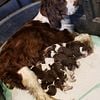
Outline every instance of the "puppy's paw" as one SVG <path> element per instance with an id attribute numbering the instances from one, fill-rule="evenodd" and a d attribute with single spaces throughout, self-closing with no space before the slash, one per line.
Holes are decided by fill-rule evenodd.
<path id="1" fill-rule="evenodd" d="M 68 85 L 67 81 L 66 83 L 65 81 L 63 91 L 71 90 L 73 87 L 73 86 Z"/>

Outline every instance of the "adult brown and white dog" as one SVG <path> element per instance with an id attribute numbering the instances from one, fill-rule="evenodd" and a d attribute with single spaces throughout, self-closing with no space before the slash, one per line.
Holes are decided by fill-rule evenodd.
<path id="1" fill-rule="evenodd" d="M 73 26 L 70 22 L 70 20 L 69 15 L 73 15 L 77 10 L 79 6 L 79 0 L 41 0 L 41 7 L 38 14 L 34 19 L 35 20 L 39 20 L 43 23 L 45 22 L 49 23 L 51 27 L 61 30 L 67 29 L 68 31 L 73 32 Z"/>
<path id="2" fill-rule="evenodd" d="M 79 44 L 86 44 L 88 50 L 89 47 L 90 49 L 89 50 L 93 49 L 91 47 L 91 41 L 89 35 L 81 35 L 77 36 L 77 34 L 71 33 L 67 30 L 67 27 L 63 27 L 63 30 L 62 27 L 66 25 L 61 22 L 66 22 L 64 18 L 65 18 L 67 10 L 67 3 L 69 3 L 65 0 L 42 0 L 41 9 L 40 8 L 41 13 L 46 17 L 43 18 L 48 18 L 48 23 L 39 22 L 42 21 L 44 21 L 39 18 L 38 19 L 39 21 L 36 21 L 37 18 L 34 19 L 36 20 L 29 23 L 26 25 L 8 40 L 2 47 L 2 49 L 0 53 L 0 78 L 4 83 L 8 84 L 12 87 L 16 87 L 29 90 L 30 93 L 36 97 L 36 100 L 54 100 L 54 98 L 50 97 L 42 88 L 40 83 L 39 85 L 38 76 L 34 71 L 30 69 L 38 68 L 40 67 L 36 65 L 40 62 L 43 61 L 44 57 L 43 56 L 44 50 L 49 46 L 53 45 L 57 43 L 59 44 L 62 43 L 66 43 L 74 41 L 79 41 Z M 56 57 L 56 59 L 58 58 L 59 61 L 61 62 L 59 58 L 59 57 Z M 64 60 L 63 64 L 67 64 Z M 43 73 L 41 77 L 45 77 Z M 51 65 L 51 67 L 53 66 L 55 65 Z M 87 52 L 88 53 L 91 51 Z"/>

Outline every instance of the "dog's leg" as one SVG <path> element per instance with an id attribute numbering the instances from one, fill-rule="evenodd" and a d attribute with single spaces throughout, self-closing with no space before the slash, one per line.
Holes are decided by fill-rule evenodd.
<path id="1" fill-rule="evenodd" d="M 54 100 L 56 99 L 52 98 L 44 92 L 44 91 L 41 87 L 39 83 L 35 74 L 34 75 L 34 71 L 33 73 L 28 67 L 24 67 L 22 68 L 18 71 L 18 75 L 19 73 L 22 77 L 22 83 L 30 92 L 31 93 L 36 97 L 36 100 Z"/>
<path id="2" fill-rule="evenodd" d="M 63 91 L 65 91 L 69 90 L 73 88 L 73 86 L 71 86 L 68 84 L 69 78 L 67 74 L 68 74 L 67 71 L 68 70 L 62 70 L 64 71 L 64 75 L 66 75 L 66 78 L 64 80 L 65 82 L 63 84 Z"/>
<path id="3" fill-rule="evenodd" d="M 70 86 L 66 80 L 63 85 L 64 86 L 63 91 L 67 91 L 72 89 L 73 87 L 74 86 Z"/>
<path id="4" fill-rule="evenodd" d="M 75 82 L 76 80 L 74 75 L 74 71 L 67 70 L 69 69 L 66 67 L 66 71 L 67 77 L 69 82 Z"/>

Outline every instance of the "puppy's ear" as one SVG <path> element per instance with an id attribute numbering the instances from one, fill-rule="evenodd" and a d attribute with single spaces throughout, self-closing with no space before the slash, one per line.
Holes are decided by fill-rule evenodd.
<path id="1" fill-rule="evenodd" d="M 50 23 L 51 27 L 56 28 L 60 28 L 61 26 L 61 21 L 64 17 L 65 15 L 66 17 L 67 10 L 66 5 L 66 1 L 64 0 L 42 0 L 41 4 L 41 8 L 40 11 L 42 15 L 47 17 Z"/>

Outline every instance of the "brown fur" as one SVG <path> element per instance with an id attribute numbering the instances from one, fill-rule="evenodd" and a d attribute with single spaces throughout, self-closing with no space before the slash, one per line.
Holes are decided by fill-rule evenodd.
<path id="1" fill-rule="evenodd" d="M 74 35 L 68 32 L 67 30 L 61 31 L 51 28 L 50 28 L 49 24 L 44 23 L 44 24 L 37 21 L 35 21 L 30 23 L 29 24 L 29 25 L 24 26 L 21 30 L 16 33 L 12 38 L 10 38 L 3 48 L 0 54 L 0 78 L 3 82 L 8 83 L 12 86 L 17 86 L 15 87 L 23 88 L 23 86 L 21 82 L 21 78 L 17 73 L 18 70 L 24 66 L 30 66 L 34 65 L 39 61 L 41 60 L 44 48 L 45 48 L 53 44 L 58 43 L 72 41 L 74 39 Z"/>
<path id="2" fill-rule="evenodd" d="M 60 1 L 56 0 L 42 0 L 41 3 L 42 1 L 41 6 L 41 7 L 40 11 L 42 15 L 47 17 L 50 23 L 51 27 L 56 28 L 61 28 L 61 20 L 66 16 L 67 12 L 66 4 L 67 4 L 66 0 L 58 0 Z"/>

